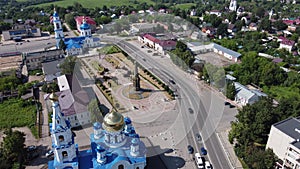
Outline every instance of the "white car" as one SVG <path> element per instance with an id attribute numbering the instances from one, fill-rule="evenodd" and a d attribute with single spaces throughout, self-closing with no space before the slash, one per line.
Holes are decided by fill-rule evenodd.
<path id="1" fill-rule="evenodd" d="M 47 157 L 49 157 L 53 155 L 54 154 L 53 150 L 49 150 L 45 155 Z"/>
<path id="2" fill-rule="evenodd" d="M 205 161 L 205 168 L 207 169 L 211 169 L 211 165 L 209 161 Z"/>
<path id="3" fill-rule="evenodd" d="M 204 169 L 204 162 L 200 154 L 201 153 L 195 153 L 195 159 L 198 169 Z"/>

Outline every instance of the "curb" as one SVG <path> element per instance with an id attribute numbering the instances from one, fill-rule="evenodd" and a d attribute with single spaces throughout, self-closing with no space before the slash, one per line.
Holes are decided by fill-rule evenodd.
<path id="1" fill-rule="evenodd" d="M 222 148 L 225 153 L 226 159 L 230 165 L 231 169 L 234 169 L 235 167 L 234 168 L 229 158 L 229 155 L 224 146 L 222 142 L 218 132 L 216 132 L 217 137 L 220 144 Z"/>

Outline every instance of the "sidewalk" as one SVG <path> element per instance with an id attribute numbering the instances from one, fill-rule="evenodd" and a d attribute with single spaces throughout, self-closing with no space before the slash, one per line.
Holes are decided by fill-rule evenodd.
<path id="1" fill-rule="evenodd" d="M 229 161 L 233 169 L 243 169 L 242 165 L 239 160 L 234 151 L 234 146 L 228 141 L 228 137 L 229 129 L 228 130 L 222 131 L 216 133 L 218 138 L 225 153 L 228 161 Z"/>

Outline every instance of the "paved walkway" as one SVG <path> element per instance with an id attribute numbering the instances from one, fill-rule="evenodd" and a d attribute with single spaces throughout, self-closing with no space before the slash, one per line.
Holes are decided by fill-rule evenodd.
<path id="1" fill-rule="evenodd" d="M 243 169 L 242 165 L 236 155 L 234 151 L 234 145 L 230 144 L 230 142 L 228 140 L 228 134 L 230 129 L 223 131 L 217 133 L 217 135 L 224 151 L 227 156 L 228 160 L 232 166 L 232 168 L 237 169 Z"/>

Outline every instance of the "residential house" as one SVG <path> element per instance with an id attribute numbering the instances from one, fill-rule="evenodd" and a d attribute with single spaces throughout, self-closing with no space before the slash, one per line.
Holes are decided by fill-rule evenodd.
<path id="1" fill-rule="evenodd" d="M 272 125 L 266 147 L 266 149 L 270 148 L 279 159 L 283 161 L 282 168 L 291 168 L 295 169 L 300 168 L 300 119 L 299 117 L 295 118 L 294 117 L 290 117 L 290 118 L 284 120 L 276 123 Z"/>
<path id="2" fill-rule="evenodd" d="M 196 10 L 194 9 L 193 8 L 190 12 L 190 16 L 196 16 Z"/>
<path id="3" fill-rule="evenodd" d="M 64 58 L 61 59 L 53 61 L 47 62 L 42 63 L 42 69 L 44 76 L 44 80 L 47 82 L 51 82 L 57 78 L 57 77 L 61 76 L 61 71 L 59 67 L 59 66 L 62 62 L 63 64 Z"/>
<path id="4" fill-rule="evenodd" d="M 252 22 L 251 22 L 248 27 L 250 31 L 257 31 L 258 29 L 258 27 L 256 23 Z"/>
<path id="5" fill-rule="evenodd" d="M 28 52 L 22 53 L 23 60 L 24 64 L 26 64 L 28 70 L 42 69 L 42 64 L 43 62 L 47 62 L 56 60 L 61 59 L 65 57 L 64 53 L 62 49 L 53 49 L 55 50 L 50 50 L 34 52 Z"/>
<path id="6" fill-rule="evenodd" d="M 223 13 L 219 10 L 212 10 L 208 13 L 211 15 L 213 15 L 213 14 L 218 16 L 219 18 L 222 14 Z"/>
<path id="7" fill-rule="evenodd" d="M 236 32 L 236 28 L 235 24 L 228 24 L 228 28 L 227 29 L 228 33 L 232 33 Z"/>
<path id="8" fill-rule="evenodd" d="M 291 40 L 288 39 L 282 36 L 281 35 L 278 39 L 278 40 L 280 43 L 279 49 L 280 48 L 281 49 L 285 49 L 289 51 L 290 52 L 291 52 L 295 44 L 295 41 Z"/>
<path id="9" fill-rule="evenodd" d="M 241 105 L 244 106 L 248 104 L 252 104 L 256 102 L 262 97 L 266 97 L 267 95 L 265 93 L 261 92 L 258 90 L 254 89 L 250 89 L 247 87 L 237 82 L 234 82 L 235 89 L 236 91 L 235 102 L 236 102 Z"/>

